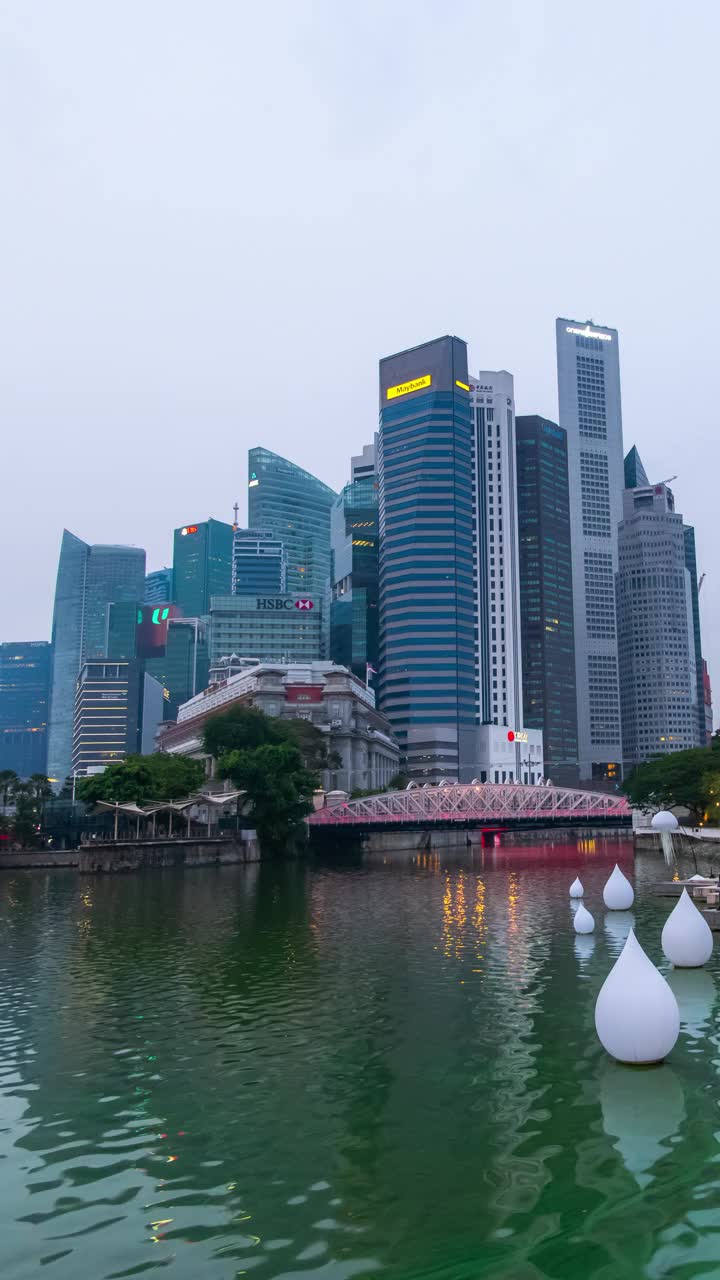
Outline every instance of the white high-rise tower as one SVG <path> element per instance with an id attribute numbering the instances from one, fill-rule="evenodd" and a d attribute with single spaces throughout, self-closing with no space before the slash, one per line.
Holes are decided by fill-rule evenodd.
<path id="1" fill-rule="evenodd" d="M 618 525 L 621 520 L 624 482 L 618 330 L 563 318 L 556 320 L 559 406 L 559 423 L 567 432 L 573 579 L 579 766 L 581 781 L 611 782 L 620 778 L 622 753 L 615 590 L 615 576 L 618 566 Z"/>

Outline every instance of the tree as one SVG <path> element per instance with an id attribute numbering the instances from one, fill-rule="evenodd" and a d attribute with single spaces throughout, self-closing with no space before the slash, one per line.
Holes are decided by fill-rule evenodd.
<path id="1" fill-rule="evenodd" d="M 19 781 L 17 773 L 13 770 L 7 769 L 0 771 L 0 796 L 2 799 L 2 807 L 4 811 L 7 808 Z"/>
<path id="2" fill-rule="evenodd" d="M 52 788 L 48 779 L 44 774 L 36 773 L 29 778 L 28 784 L 30 788 L 30 793 L 38 806 L 42 809 L 47 801 L 52 798 Z"/>
<path id="3" fill-rule="evenodd" d="M 163 753 L 156 753 L 148 756 L 130 755 L 124 761 L 111 765 L 103 773 L 77 780 L 77 795 L 85 804 L 93 804 L 100 801 L 143 804 L 150 801 L 179 799 L 197 790 L 204 781 L 205 773 L 202 763 L 185 756 Z"/>
<path id="4" fill-rule="evenodd" d="M 15 839 L 25 848 L 36 843 L 38 836 L 40 809 L 34 795 L 34 790 L 31 782 L 16 782 L 13 791 L 15 806 L 13 825 Z"/>
<path id="5" fill-rule="evenodd" d="M 234 786 L 246 792 L 252 807 L 252 819 L 262 845 L 267 849 L 283 849 L 302 828 L 302 819 L 312 810 L 312 793 L 318 784 L 318 778 L 304 766 L 300 750 L 290 742 L 278 744 L 267 744 L 248 749 L 230 751 L 221 756 L 217 767 L 220 776 L 231 780 Z"/>
<path id="6" fill-rule="evenodd" d="M 693 826 L 702 821 L 714 797 L 709 794 L 717 781 L 717 749 L 694 748 L 688 750 L 654 757 L 634 769 L 624 781 L 622 789 L 632 805 L 643 810 L 683 807 L 689 811 Z"/>
<path id="7" fill-rule="evenodd" d="M 337 753 L 328 751 L 326 735 L 311 722 L 300 718 L 284 719 L 268 716 L 257 707 L 236 706 L 210 717 L 203 730 L 203 747 L 214 759 L 220 760 L 227 752 L 252 749 L 264 745 L 278 745 L 289 743 L 296 746 L 300 753 L 304 767 L 314 772 L 340 767 L 341 761 Z"/>

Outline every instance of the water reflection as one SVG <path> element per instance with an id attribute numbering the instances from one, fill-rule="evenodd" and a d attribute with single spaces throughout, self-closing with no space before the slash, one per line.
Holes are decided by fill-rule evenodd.
<path id="1" fill-rule="evenodd" d="M 600 1099 L 605 1132 L 616 1140 L 613 1145 L 620 1153 L 626 1167 L 642 1188 L 652 1180 L 651 1170 L 670 1149 L 668 1139 L 677 1134 L 685 1118 L 685 1104 L 682 1084 L 671 1067 L 667 1065 L 646 1069 L 630 1068 L 615 1063 L 609 1064 L 601 1080 Z"/>
<path id="2" fill-rule="evenodd" d="M 707 1031 L 710 1022 L 716 994 L 715 982 L 711 973 L 704 969 L 672 969 L 664 975 L 677 1000 L 680 1012 L 681 1028 L 690 1038 L 697 1039 Z"/>
<path id="3" fill-rule="evenodd" d="M 574 945 L 574 951 L 581 968 L 585 968 L 593 954 L 596 945 L 596 941 L 594 933 L 580 935 L 575 934 Z"/>
<path id="4" fill-rule="evenodd" d="M 3 1280 L 27 1280 L 46 1271 L 50 1280 L 107 1279 L 167 1266 L 177 1280 L 229 1280 L 241 1271 L 263 1280 L 305 1274 L 331 1279 L 376 1271 L 391 1280 L 582 1276 L 584 1280 L 637 1280 L 660 1240 L 690 1216 L 716 1176 L 714 1045 L 705 1039 L 707 1010 L 685 1015 L 698 1038 L 681 1037 L 671 1059 L 675 1083 L 651 1109 L 673 1113 L 685 1087 L 687 1115 L 668 1129 L 635 1115 L 639 1102 L 618 1088 L 592 1032 L 592 996 L 608 969 L 609 934 L 574 936 L 567 910 L 567 886 L 578 872 L 594 904 L 615 861 L 631 872 L 632 847 L 614 840 L 579 853 L 576 841 L 558 840 L 545 847 L 411 851 L 409 857 L 311 865 L 296 863 L 119 878 L 13 876 L 12 901 L 0 876 L 0 1185 L 6 1226 L 0 1241 Z M 658 937 L 662 913 L 636 869 L 640 928 Z M 636 1178 L 654 1178 L 653 1211 L 638 1228 L 638 1196 L 629 1196 L 626 1164 Z M 650 1073 L 630 1074 L 646 1089 L 657 1087 Z"/>
<path id="5" fill-rule="evenodd" d="M 604 919 L 604 929 L 607 936 L 608 948 L 613 955 L 619 955 L 623 949 L 630 930 L 635 928 L 635 914 L 631 911 L 606 911 Z"/>

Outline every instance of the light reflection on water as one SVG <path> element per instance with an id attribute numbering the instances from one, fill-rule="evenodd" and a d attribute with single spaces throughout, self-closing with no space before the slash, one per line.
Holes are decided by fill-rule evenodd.
<path id="1" fill-rule="evenodd" d="M 715 969 L 667 973 L 681 1007 L 681 1037 L 668 1065 L 636 1073 L 608 1061 L 593 1034 L 594 998 L 633 924 L 652 959 L 661 964 L 660 929 L 672 903 L 650 894 L 658 863 L 638 863 L 633 913 L 605 913 L 601 888 L 616 860 L 632 876 L 632 849 L 625 841 L 592 839 L 525 847 L 368 858 L 362 865 L 283 864 L 84 880 L 66 872 L 17 874 L 0 879 L 0 1191 L 4 1210 L 0 1254 L 2 1280 L 126 1277 L 163 1267 L 171 1277 L 346 1278 L 380 1273 L 392 1280 L 563 1277 L 604 1280 L 673 1274 L 701 1276 L 719 1255 Z M 575 936 L 567 888 L 580 873 L 596 932 Z"/>

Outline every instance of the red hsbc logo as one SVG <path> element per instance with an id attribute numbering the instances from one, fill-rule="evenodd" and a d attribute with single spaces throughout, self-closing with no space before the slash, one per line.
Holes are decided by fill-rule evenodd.
<path id="1" fill-rule="evenodd" d="M 314 606 L 314 602 L 310 599 L 305 598 L 303 599 L 299 599 L 294 602 L 297 609 L 311 610 Z"/>

